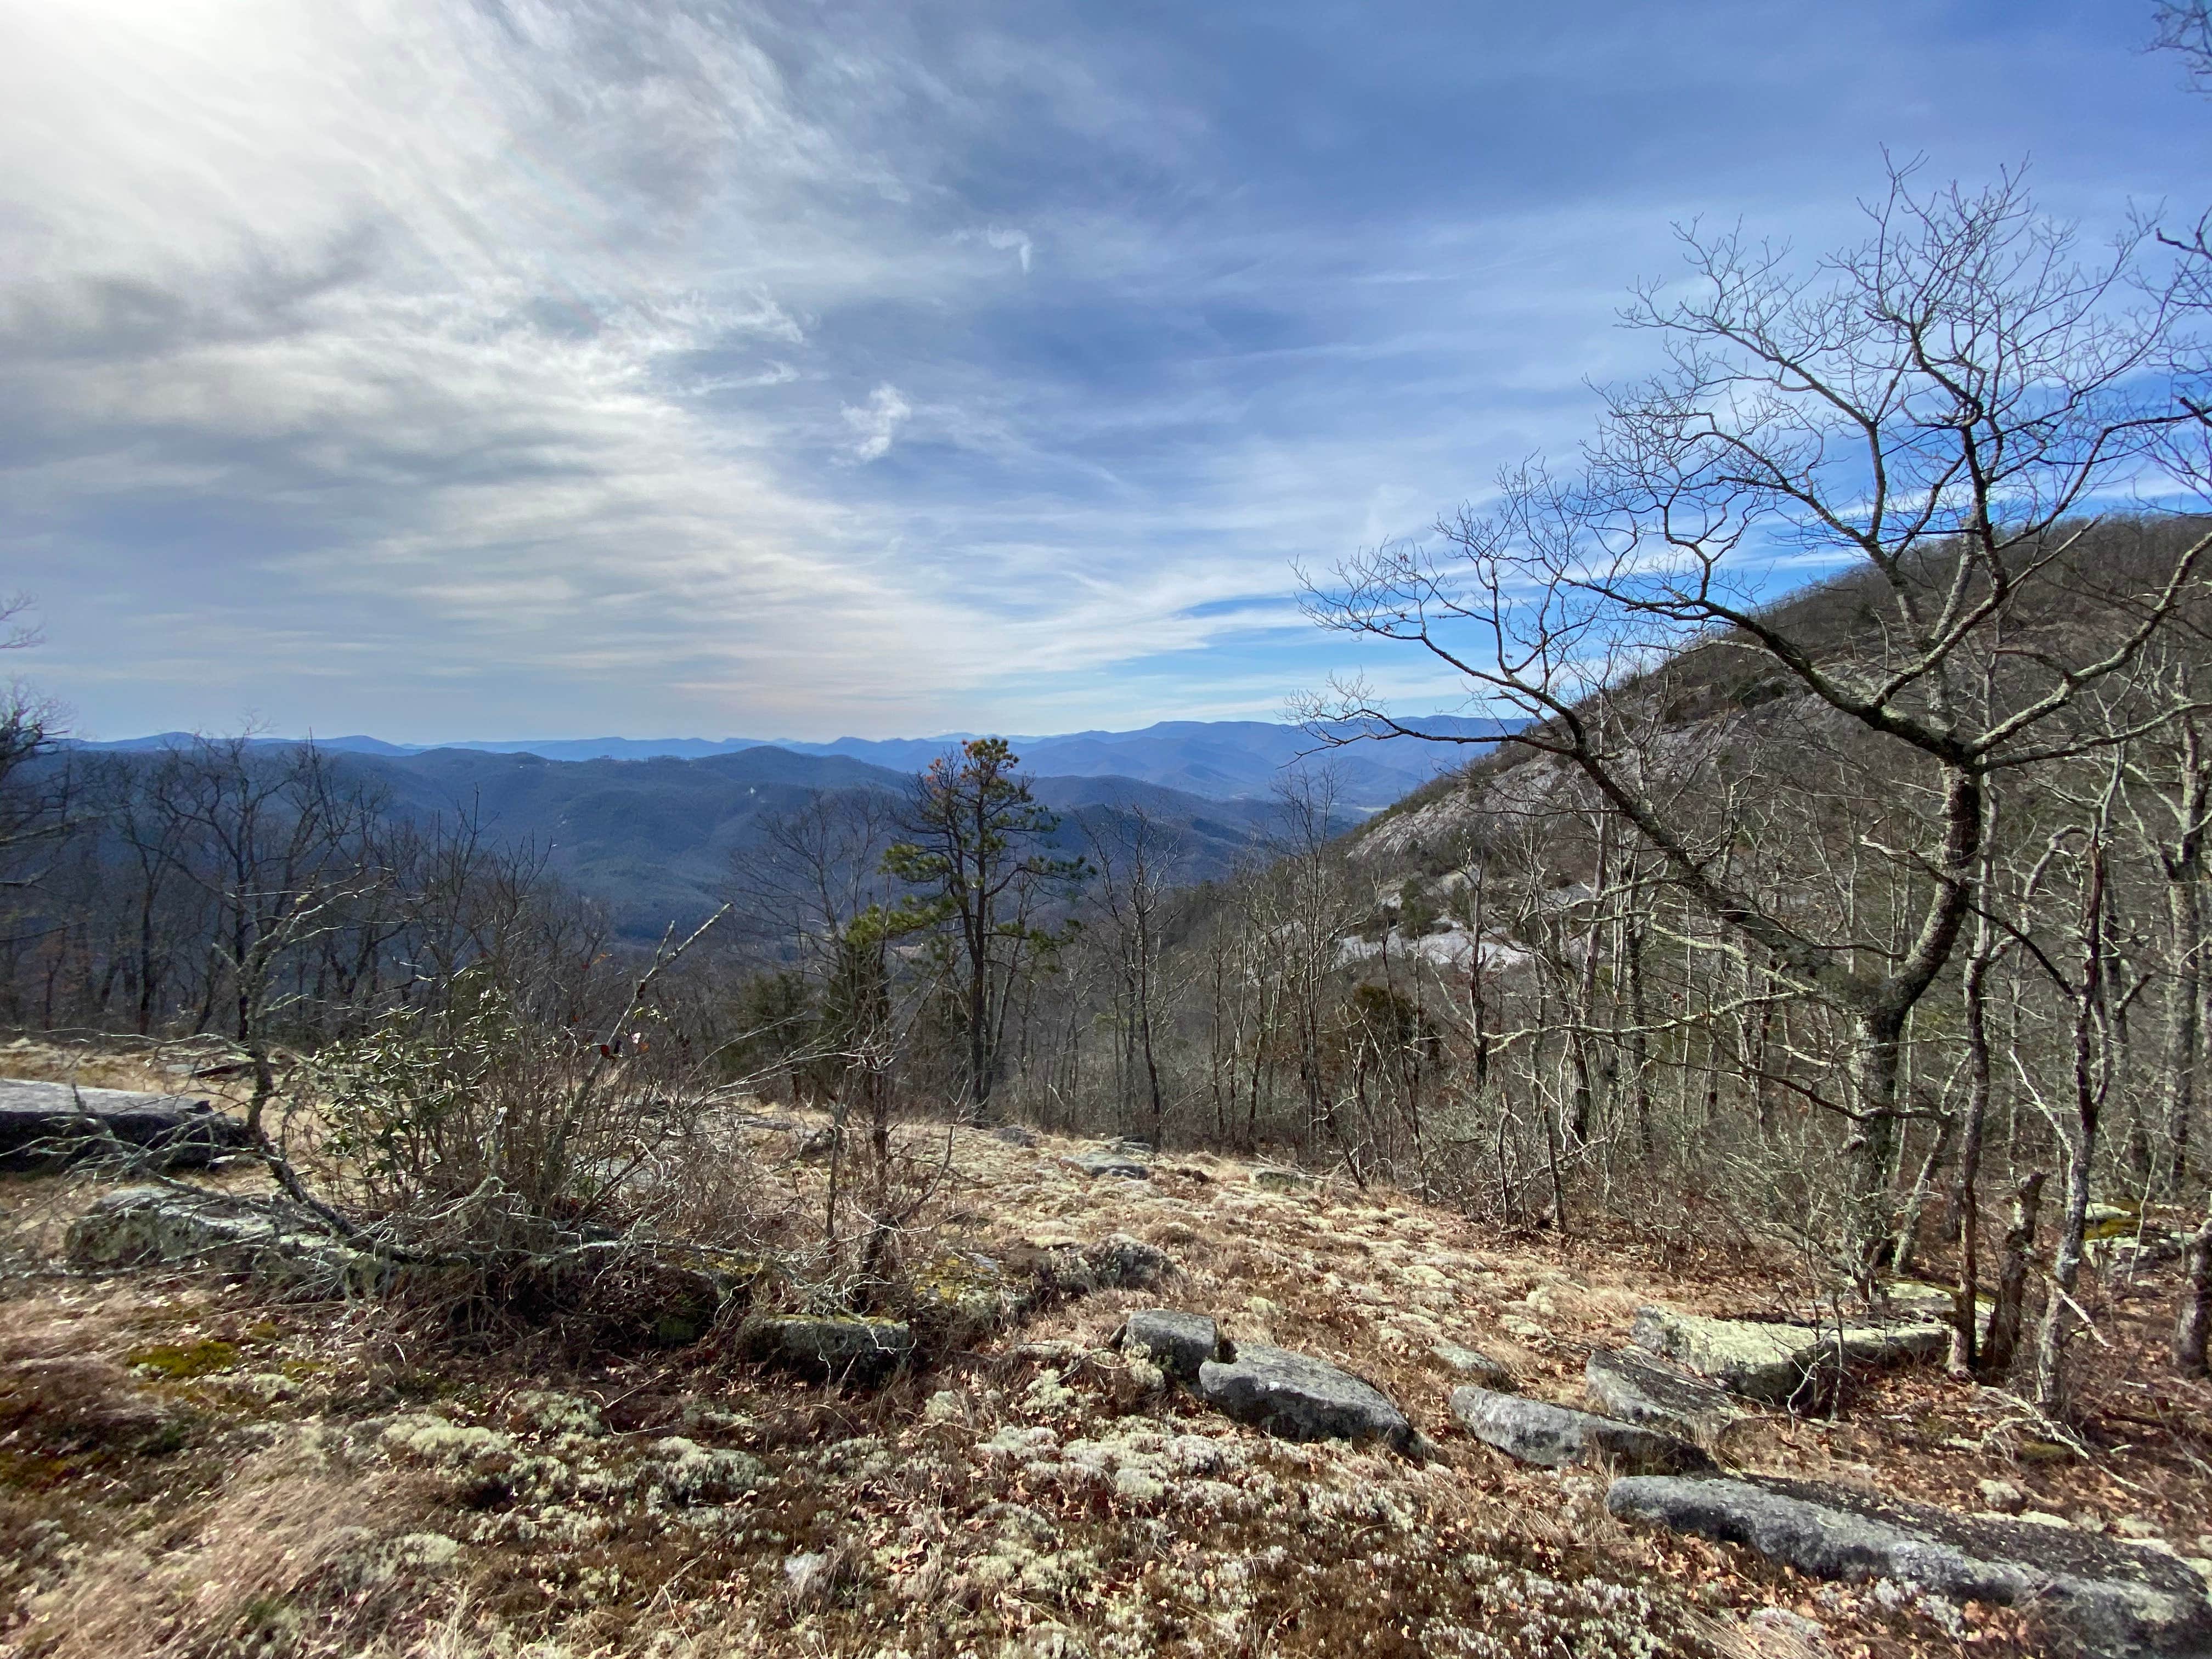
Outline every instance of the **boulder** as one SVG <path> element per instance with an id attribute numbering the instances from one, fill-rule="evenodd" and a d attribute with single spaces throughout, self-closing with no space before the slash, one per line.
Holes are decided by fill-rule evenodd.
<path id="1" fill-rule="evenodd" d="M 1606 1503 L 1613 1515 L 1748 1547 L 1767 1558 L 1815 1577 L 1850 1580 L 1882 1577 L 1945 1598 L 2027 1607 L 2061 1644 L 2084 1652 L 2113 1656 L 2167 1656 L 2212 1652 L 2212 1607 L 2204 1581 L 2174 1557 L 2065 1528 L 1960 1513 L 1850 1488 L 1772 1478 L 1633 1476 L 1613 1482 Z"/>
<path id="2" fill-rule="evenodd" d="M 1039 1268 L 1039 1279 L 1048 1291 L 1064 1296 L 1085 1295 L 1098 1291 L 1151 1288 L 1167 1276 L 1174 1265 L 1164 1251 L 1128 1235 L 1117 1233 L 1085 1246 L 1058 1246 L 1048 1249 Z"/>
<path id="3" fill-rule="evenodd" d="M 1429 1352 L 1440 1363 L 1457 1375 L 1474 1379 L 1481 1387 L 1500 1393 L 1517 1392 L 1517 1379 L 1510 1367 L 1484 1352 L 1447 1341 L 1439 1341 L 1432 1345 Z"/>
<path id="4" fill-rule="evenodd" d="M 742 1346 L 750 1357 L 772 1364 L 840 1378 L 872 1379 L 896 1369 L 913 1354 L 915 1345 L 911 1326 L 901 1321 L 861 1316 L 780 1316 L 763 1318 L 749 1326 Z"/>
<path id="5" fill-rule="evenodd" d="M 155 1187 L 134 1187 L 110 1193 L 71 1224 L 65 1238 L 66 1255 L 76 1267 L 103 1269 L 140 1265 L 196 1263 L 218 1271 L 245 1275 L 281 1291 L 309 1297 L 366 1295 L 383 1287 L 391 1275 L 391 1263 L 335 1237 L 304 1212 L 271 1203 L 249 1204 L 228 1197 Z"/>
<path id="6" fill-rule="evenodd" d="M 1598 1409 L 1623 1422 L 1658 1429 L 1710 1448 L 1728 1431 L 1747 1415 L 1725 1389 L 1696 1380 L 1636 1349 L 1593 1352 L 1585 1363 L 1585 1390 Z"/>
<path id="7" fill-rule="evenodd" d="M 0 1169 L 34 1170 L 118 1152 L 157 1153 L 157 1163 L 167 1167 L 200 1167 L 247 1144 L 244 1122 L 212 1109 L 207 1101 L 184 1096 L 76 1086 L 58 1082 L 0 1079 Z"/>
<path id="8" fill-rule="evenodd" d="M 1711 1470 L 1712 1460 L 1697 1447 L 1671 1435 L 1539 1401 L 1470 1386 L 1458 1389 L 1449 1397 L 1454 1417 L 1475 1437 L 1520 1461 L 1553 1468 L 1603 1462 L 1640 1473 L 1673 1474 Z"/>
<path id="9" fill-rule="evenodd" d="M 1319 1358 L 1265 1345 L 1239 1344 L 1233 1360 L 1205 1362 L 1199 1369 L 1199 1388 L 1205 1398 L 1226 1415 L 1285 1438 L 1297 1440 L 1328 1439 L 1380 1440 L 1402 1451 L 1412 1443 L 1409 1420 L 1389 1400 L 1365 1382 Z"/>
<path id="10" fill-rule="evenodd" d="M 1066 1155 L 1061 1161 L 1093 1177 L 1109 1176 L 1139 1180 L 1150 1179 L 1150 1154 L 1143 1149 L 1131 1150 L 1127 1143 L 1111 1143 L 1096 1149 Z"/>
<path id="11" fill-rule="evenodd" d="M 1131 1314 L 1123 1328 L 1120 1345 L 1125 1352 L 1146 1352 L 1163 1370 L 1188 1383 L 1197 1382 L 1200 1368 L 1206 1362 L 1234 1358 L 1234 1351 L 1224 1341 L 1215 1321 L 1210 1317 L 1167 1310 L 1148 1310 Z"/>
<path id="12" fill-rule="evenodd" d="M 1634 1344 L 1747 1398 L 1782 1405 L 1811 1405 L 1826 1397 L 1844 1364 L 1882 1364 L 1942 1355 L 1948 1347 L 1950 1328 L 1942 1320 L 1905 1318 L 1885 1322 L 1816 1328 L 1778 1322 L 1711 1318 L 1650 1306 L 1638 1310 L 1630 1334 Z"/>

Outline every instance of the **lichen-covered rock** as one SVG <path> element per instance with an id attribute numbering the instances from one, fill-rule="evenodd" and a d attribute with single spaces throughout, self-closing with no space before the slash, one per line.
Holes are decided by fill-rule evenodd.
<path id="1" fill-rule="evenodd" d="M 1489 1354 L 1444 1340 L 1432 1344 L 1429 1352 L 1441 1364 L 1457 1375 L 1474 1379 L 1480 1386 L 1501 1393 L 1517 1392 L 1518 1380 L 1510 1368 Z"/>
<path id="2" fill-rule="evenodd" d="M 1657 1307 L 1638 1309 L 1630 1333 L 1635 1345 L 1747 1398 L 1778 1404 L 1808 1405 L 1826 1397 L 1844 1364 L 1883 1364 L 1941 1354 L 1947 1348 L 1950 1334 L 1948 1323 L 1925 1319 L 1904 1319 L 1881 1323 L 1815 1327 L 1695 1316 Z"/>
<path id="3" fill-rule="evenodd" d="M 391 1264 L 368 1252 L 355 1249 L 318 1227 L 303 1213 L 275 1205 L 249 1206 L 234 1199 L 156 1187 L 133 1187 L 106 1194 L 70 1226 L 64 1241 L 68 1258 L 79 1267 L 109 1268 L 138 1265 L 198 1263 L 217 1271 L 241 1274 L 281 1292 L 310 1297 L 368 1295 L 385 1286 L 391 1275 Z"/>
<path id="4" fill-rule="evenodd" d="M 208 1101 L 181 1096 L 86 1087 L 51 1081 L 0 1079 L 0 1169 L 30 1170 L 108 1156 L 147 1156 L 163 1167 L 201 1167 L 248 1144 L 244 1122 L 212 1109 Z"/>
<path id="5" fill-rule="evenodd" d="M 896 1369 L 911 1357 L 915 1346 L 912 1327 L 903 1322 L 872 1317 L 783 1316 L 762 1318 L 747 1329 L 744 1345 L 748 1354 L 763 1361 L 840 1378 L 872 1379 Z"/>
<path id="6" fill-rule="evenodd" d="M 1224 1414 L 1289 1440 L 1375 1439 L 1402 1450 L 1411 1443 L 1411 1425 L 1401 1411 L 1372 1385 L 1319 1358 L 1265 1345 L 1240 1344 L 1231 1362 L 1209 1361 L 1200 1366 L 1199 1386 L 1205 1397 Z"/>
<path id="7" fill-rule="evenodd" d="M 1606 1503 L 1613 1515 L 1738 1544 L 1814 1577 L 1849 1580 L 1885 1577 L 1957 1601 L 1974 1601 L 2026 1608 L 2068 1647 L 2102 1656 L 2197 1656 L 2212 1650 L 2212 1606 L 2204 1580 L 2173 1557 L 2078 1531 L 1959 1513 L 1850 1488 L 1771 1478 L 1633 1476 L 1613 1482 Z"/>
<path id="8" fill-rule="evenodd" d="M 1522 1462 L 1553 1468 L 1603 1461 L 1638 1473 L 1670 1474 L 1711 1470 L 1712 1460 L 1698 1448 L 1671 1435 L 1539 1401 L 1464 1386 L 1449 1396 L 1453 1415 L 1473 1436 Z"/>
<path id="9" fill-rule="evenodd" d="M 1150 1179 L 1150 1155 L 1116 1144 L 1099 1148 L 1066 1155 L 1062 1161 L 1088 1176 L 1117 1177 L 1137 1180 Z"/>
<path id="10" fill-rule="evenodd" d="M 1121 1346 L 1125 1351 L 1146 1353 L 1163 1370 L 1187 1382 L 1196 1383 L 1201 1365 L 1209 1361 L 1233 1358 L 1233 1351 L 1226 1346 L 1213 1318 L 1168 1310 L 1148 1310 L 1131 1314 L 1122 1331 Z"/>
<path id="11" fill-rule="evenodd" d="M 1592 1352 L 1585 1364 L 1585 1388 L 1592 1401 L 1603 1413 L 1623 1422 L 1662 1430 L 1711 1448 L 1732 1427 L 1747 1415 L 1725 1389 L 1695 1380 L 1638 1350 L 1605 1351 Z"/>
<path id="12" fill-rule="evenodd" d="M 1048 1249 L 1039 1267 L 1039 1280 L 1047 1290 L 1062 1296 L 1081 1296 L 1104 1290 L 1151 1288 L 1166 1278 L 1174 1267 L 1170 1256 L 1158 1248 L 1126 1234 L 1115 1233 L 1088 1245 L 1057 1245 Z"/>

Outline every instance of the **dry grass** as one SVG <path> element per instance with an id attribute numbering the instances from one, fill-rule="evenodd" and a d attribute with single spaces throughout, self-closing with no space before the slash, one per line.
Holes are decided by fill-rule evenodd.
<path id="1" fill-rule="evenodd" d="M 1516 1365 L 1528 1392 L 1573 1402 L 1589 1349 L 1620 1345 L 1640 1302 L 1737 1312 L 1789 1299 L 1772 1273 L 1736 1257 L 1668 1265 L 1636 1239 L 1503 1237 L 1395 1193 L 1263 1190 L 1231 1159 L 1168 1158 L 1145 1183 L 1085 1177 L 1060 1161 L 1066 1142 L 1024 1149 L 960 1130 L 927 1236 L 1011 1265 L 1054 1244 L 1130 1233 L 1169 1252 L 1179 1272 L 1164 1291 L 1109 1291 L 1056 1305 L 869 1395 L 829 1390 L 742 1366 L 715 1348 L 576 1358 L 549 1346 L 460 1349 L 424 1342 L 370 1309 L 258 1307 L 243 1289 L 150 1276 L 94 1285 L 40 1272 L 0 1305 L 0 1653 L 575 1659 L 588 1656 L 1334 1654 L 1871 1656 L 2020 1650 L 2015 1627 L 1997 1616 L 1946 1630 L 1943 1611 L 1803 1580 L 1725 1547 L 1625 1528 L 1605 1514 L 1599 1477 L 1517 1468 L 1455 1432 L 1436 1341 L 1479 1347 Z M 2098 1304 L 2100 1327 L 2122 1356 L 2100 1375 L 2086 1459 L 2038 1463 L 2006 1402 L 1919 1370 L 1868 1381 L 1834 1424 L 1773 1419 L 1748 1445 L 1760 1467 L 1822 1474 L 1978 1508 L 1978 1480 L 2011 1479 L 2032 1507 L 2150 1530 L 2191 1554 L 2212 1510 L 2203 1390 L 2154 1385 L 2156 1294 Z M 1233 1425 L 1099 1345 L 1133 1307 L 1163 1302 L 1218 1315 L 1237 1338 L 1275 1340 L 1342 1362 L 1392 1393 L 1438 1449 L 1421 1463 L 1352 1448 L 1285 1446 Z M 794 1159 L 773 1171 L 797 1210 L 813 1202 L 822 1170 Z M 90 1198 L 85 1183 L 46 1181 L 61 1209 Z"/>

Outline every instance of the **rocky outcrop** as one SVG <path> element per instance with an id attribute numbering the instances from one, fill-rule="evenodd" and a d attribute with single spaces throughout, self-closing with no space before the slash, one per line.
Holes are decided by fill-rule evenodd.
<path id="1" fill-rule="evenodd" d="M 1285 1438 L 1303 1441 L 1325 1439 L 1378 1440 L 1402 1451 L 1412 1443 L 1412 1426 L 1403 1413 L 1372 1385 L 1326 1362 L 1304 1354 L 1258 1344 L 1239 1344 L 1233 1361 L 1207 1361 L 1199 1368 L 1199 1388 L 1205 1397 L 1226 1415 Z"/>
<path id="2" fill-rule="evenodd" d="M 2212 1650 L 2212 1610 L 2204 1581 L 2175 1558 L 2068 1528 L 1971 1516 L 1848 1488 L 1771 1478 L 1638 1476 L 1614 1480 L 1606 1500 L 1613 1515 L 1748 1547 L 1769 1559 L 1815 1577 L 1850 1580 L 1884 1577 L 1944 1598 L 2028 1608 L 2057 1643 L 2079 1652 L 2115 1656 L 2200 1655 Z"/>
<path id="3" fill-rule="evenodd" d="M 1151 1149 L 1142 1142 L 1124 1139 L 1108 1142 L 1097 1148 L 1066 1155 L 1061 1161 L 1088 1176 L 1144 1180 L 1150 1179 Z"/>
<path id="4" fill-rule="evenodd" d="M 1948 1347 L 1949 1326 L 1941 1320 L 1906 1318 L 1881 1322 L 1820 1327 L 1713 1318 L 1648 1306 L 1638 1310 L 1630 1335 L 1636 1345 L 1746 1398 L 1781 1405 L 1809 1406 L 1826 1397 L 1847 1364 L 1887 1364 L 1940 1355 Z"/>
<path id="5" fill-rule="evenodd" d="M 1164 1371 L 1188 1383 L 1197 1383 L 1201 1366 L 1209 1361 L 1234 1360 L 1234 1350 L 1223 1340 L 1215 1320 L 1206 1316 L 1167 1310 L 1148 1310 L 1132 1314 L 1122 1328 L 1121 1345 L 1124 1352 L 1146 1353 Z"/>
<path id="6" fill-rule="evenodd" d="M 915 1347 L 912 1328 L 904 1322 L 879 1318 L 844 1316 L 780 1316 L 759 1319 L 746 1328 L 742 1346 L 750 1357 L 771 1364 L 841 1379 L 872 1380 L 896 1369 L 911 1357 Z"/>
<path id="7" fill-rule="evenodd" d="M 1601 1462 L 1638 1473 L 1673 1474 L 1711 1470 L 1713 1461 L 1698 1447 L 1671 1435 L 1539 1401 L 1469 1386 L 1455 1390 L 1449 1399 L 1452 1413 L 1470 1435 L 1520 1461 L 1553 1468 Z"/>
<path id="8" fill-rule="evenodd" d="M 1711 1449 L 1729 1430 L 1747 1415 L 1725 1389 L 1693 1379 L 1638 1350 L 1593 1352 L 1585 1363 L 1585 1389 L 1598 1409 L 1623 1422 L 1659 1430 Z"/>
<path id="9" fill-rule="evenodd" d="M 0 1079 L 0 1169 L 33 1170 L 104 1156 L 148 1156 L 162 1167 L 201 1167 L 248 1144 L 244 1122 L 212 1109 L 207 1101 L 186 1097 L 107 1089 L 78 1088 L 65 1083 Z"/>
<path id="10" fill-rule="evenodd" d="M 193 1264 L 248 1277 L 282 1292 L 311 1297 L 366 1295 L 384 1287 L 391 1276 L 391 1264 L 333 1236 L 304 1212 L 274 1204 L 250 1204 L 229 1198 L 158 1187 L 133 1187 L 109 1194 L 70 1225 L 64 1249 L 74 1266 L 101 1269 L 152 1264 Z"/>
<path id="11" fill-rule="evenodd" d="M 1441 1364 L 1458 1376 L 1473 1379 L 1480 1387 L 1502 1393 L 1517 1392 L 1518 1380 L 1510 1367 L 1488 1354 L 1448 1341 L 1439 1341 L 1432 1345 L 1429 1352 Z"/>

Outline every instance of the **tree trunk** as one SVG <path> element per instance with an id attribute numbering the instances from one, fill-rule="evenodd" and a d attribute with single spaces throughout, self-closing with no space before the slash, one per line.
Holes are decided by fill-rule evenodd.
<path id="1" fill-rule="evenodd" d="M 2039 1202 L 2047 1172 L 2038 1170 L 2021 1180 L 2015 1189 L 2009 1223 L 2000 1251 L 1996 1295 L 1979 1372 L 1985 1377 L 2002 1378 L 2011 1366 L 2021 1324 L 2027 1276 L 2033 1246 Z"/>
<path id="2" fill-rule="evenodd" d="M 2190 1237 L 2185 1254 L 2179 1313 L 2172 1343 L 2172 1359 L 2175 1369 L 2185 1376 L 2208 1375 L 2208 1337 L 2212 1337 L 2212 1201 L 2208 1201 L 2206 1219 Z"/>

